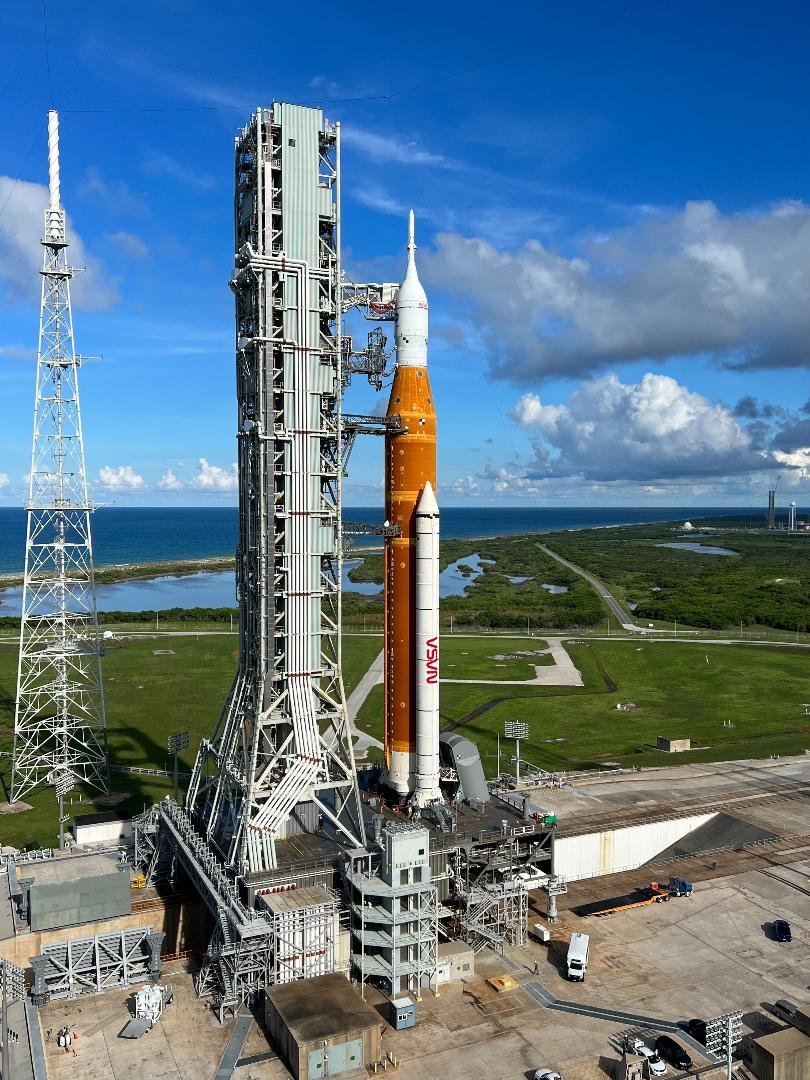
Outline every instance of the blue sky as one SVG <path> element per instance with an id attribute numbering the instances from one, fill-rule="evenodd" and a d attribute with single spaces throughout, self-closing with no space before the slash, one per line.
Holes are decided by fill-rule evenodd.
<path id="1" fill-rule="evenodd" d="M 122 6 L 49 1 L 46 10 L 53 102 L 61 113 L 63 197 L 71 227 L 73 263 L 87 266 L 74 291 L 77 348 L 89 356 L 81 381 L 87 461 L 94 497 L 101 503 L 200 505 L 234 502 L 234 426 L 231 195 L 233 134 L 255 107 L 278 99 L 317 105 L 343 124 L 344 260 L 355 280 L 398 280 L 404 267 L 405 211 L 416 207 L 420 269 L 431 300 L 431 373 L 440 413 L 440 490 L 444 504 L 760 505 L 774 476 L 804 504 L 810 458 L 810 216 L 806 46 L 810 17 L 803 5 L 715 2 L 526 4 L 464 5 L 408 4 L 383 6 L 342 19 L 340 4 L 304 9 L 147 0 Z M 0 396 L 0 506 L 22 502 L 28 465 L 38 309 L 39 231 L 46 176 L 45 118 L 50 98 L 40 7 L 14 0 L 0 10 Z M 381 501 L 381 445 L 361 440 L 353 459 L 346 501 L 364 506 Z M 352 387 L 347 408 L 370 412 L 381 404 L 368 388 Z"/>

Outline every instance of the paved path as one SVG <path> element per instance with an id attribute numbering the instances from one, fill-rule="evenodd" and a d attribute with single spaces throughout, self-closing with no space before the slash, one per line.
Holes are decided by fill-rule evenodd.
<path id="1" fill-rule="evenodd" d="M 230 1080 L 240 1058 L 251 1025 L 253 1021 L 253 1015 L 248 1011 L 239 1013 L 233 1030 L 218 1067 L 214 1075 L 214 1080 Z"/>
<path id="2" fill-rule="evenodd" d="M 623 629 L 636 633 L 663 632 L 651 630 L 634 623 L 619 602 L 599 579 L 592 574 L 562 557 L 543 544 L 538 544 L 540 550 L 570 570 L 588 581 L 607 605 L 610 611 L 619 622 Z"/>
<path id="3" fill-rule="evenodd" d="M 561 999 L 546 989 L 536 977 L 532 979 L 524 977 L 520 979 L 521 985 L 534 999 L 542 1007 L 557 1011 L 577 1014 L 632 1027 L 635 1033 L 639 1029 L 669 1032 L 675 1034 L 695 1052 L 710 1061 L 717 1060 L 706 1049 L 680 1028 L 674 1021 L 620 1009 L 613 1009 Z M 502 958 L 508 967 L 517 972 L 522 972 L 522 966 L 504 954 Z"/>
<path id="4" fill-rule="evenodd" d="M 524 680 L 471 679 L 442 678 L 440 683 L 499 686 L 584 686 L 582 675 L 563 646 L 560 638 L 547 638 L 548 648 L 544 653 L 550 654 L 554 660 L 554 665 L 534 666 L 535 678 Z"/>
<path id="5" fill-rule="evenodd" d="M 384 748 L 382 742 L 367 733 L 359 731 L 356 726 L 357 715 L 374 686 L 382 684 L 384 680 L 384 651 L 380 651 L 347 700 L 347 710 L 350 732 L 356 740 L 354 747 L 356 756 L 365 755 L 369 747 Z"/>

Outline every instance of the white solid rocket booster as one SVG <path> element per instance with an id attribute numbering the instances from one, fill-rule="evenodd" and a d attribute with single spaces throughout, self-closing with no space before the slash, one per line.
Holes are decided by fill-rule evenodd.
<path id="1" fill-rule="evenodd" d="M 415 692 L 416 741 L 416 779 L 415 802 L 422 807 L 442 797 L 439 782 L 439 510 L 431 483 L 427 480 L 416 507 L 416 602 L 415 625 L 416 669 Z"/>

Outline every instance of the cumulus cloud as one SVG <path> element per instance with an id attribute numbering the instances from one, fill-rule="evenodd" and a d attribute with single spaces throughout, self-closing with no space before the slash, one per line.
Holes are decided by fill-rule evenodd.
<path id="1" fill-rule="evenodd" d="M 640 483 L 737 475 L 773 466 L 775 457 L 754 447 L 750 433 L 740 425 L 726 406 L 713 403 L 665 375 L 647 373 L 636 384 L 623 384 L 614 373 L 582 383 L 565 404 L 544 404 L 536 393 L 523 394 L 511 414 L 517 424 L 540 436 L 534 443 L 534 459 L 526 471 L 528 479 L 575 477 L 596 481 L 632 481 Z"/>
<path id="2" fill-rule="evenodd" d="M 167 469 L 157 484 L 158 489 L 168 491 L 174 491 L 181 490 L 183 486 L 182 482 L 171 469 Z"/>
<path id="3" fill-rule="evenodd" d="M 235 491 L 237 487 L 237 466 L 235 462 L 228 470 L 211 464 L 204 458 L 200 458 L 198 464 L 198 471 L 191 482 L 191 486 L 202 490 L 226 492 Z"/>
<path id="4" fill-rule="evenodd" d="M 806 367 L 810 359 L 810 208 L 802 202 L 781 203 L 766 210 L 725 215 L 711 202 L 689 202 L 679 213 L 648 215 L 631 226 L 601 237 L 586 236 L 574 254 L 564 255 L 532 239 L 516 251 L 506 251 L 485 240 L 448 233 L 438 235 L 435 251 L 421 255 L 426 282 L 460 299 L 483 338 L 495 375 L 521 381 L 551 376 L 585 376 L 609 365 L 629 361 L 656 361 L 709 354 L 735 369 Z"/>
<path id="5" fill-rule="evenodd" d="M 10 479 L 7 473 L 0 472 L 0 489 L 8 487 L 10 483 Z"/>
<path id="6" fill-rule="evenodd" d="M 136 473 L 132 466 L 128 465 L 119 466 L 102 466 L 99 471 L 97 484 L 109 490 L 120 491 L 136 491 L 145 488 L 145 482 L 142 476 Z"/>
<path id="7" fill-rule="evenodd" d="M 10 177 L 0 176 L 0 207 L 8 201 L 7 210 L 0 219 L 0 277 L 6 302 L 38 300 L 40 294 L 42 255 L 41 238 L 44 210 L 48 203 L 48 190 L 45 185 L 23 181 L 16 182 Z M 73 228 L 68 217 L 67 229 L 70 242 L 69 253 L 71 264 L 85 268 L 85 272 L 75 278 L 71 286 L 71 297 L 75 306 L 91 310 L 105 310 L 117 302 L 118 295 L 101 261 L 88 254 L 81 238 Z"/>

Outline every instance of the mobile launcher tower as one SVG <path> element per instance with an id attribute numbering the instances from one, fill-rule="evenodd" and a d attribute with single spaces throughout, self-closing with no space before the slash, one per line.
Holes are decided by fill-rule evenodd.
<path id="1" fill-rule="evenodd" d="M 237 416 L 240 527 L 236 577 L 240 614 L 239 668 L 215 731 L 200 747 L 184 809 L 166 799 L 135 822 L 136 860 L 151 883 L 185 872 L 214 916 L 214 934 L 197 984 L 200 993 L 212 993 L 223 1010 L 275 983 L 350 967 L 361 983 L 373 978 L 393 994 L 430 985 L 436 974 L 439 912 L 473 947 L 525 940 L 527 886 L 551 869 L 552 835 L 523 809 L 504 803 L 493 808 L 475 747 L 453 734 L 445 744 L 450 763 L 440 768 L 438 696 L 438 529 L 435 410 L 427 374 L 427 299 L 416 272 L 413 216 L 409 228 L 407 270 L 402 284 L 350 284 L 342 271 L 340 225 L 340 130 L 316 109 L 277 103 L 256 113 L 235 140 L 235 259 Z M 354 440 L 362 433 L 385 436 L 386 525 L 352 527 L 385 540 L 386 768 L 379 784 L 385 798 L 361 798 L 341 674 L 341 578 L 343 545 L 342 484 Z M 380 390 L 386 373 L 386 335 L 378 324 L 361 350 L 343 332 L 343 316 L 352 309 L 375 323 L 396 322 L 397 353 L 388 411 L 384 417 L 344 414 L 343 393 L 351 375 L 364 375 Z M 467 806 L 450 806 L 441 787 L 444 780 L 461 787 Z"/>

